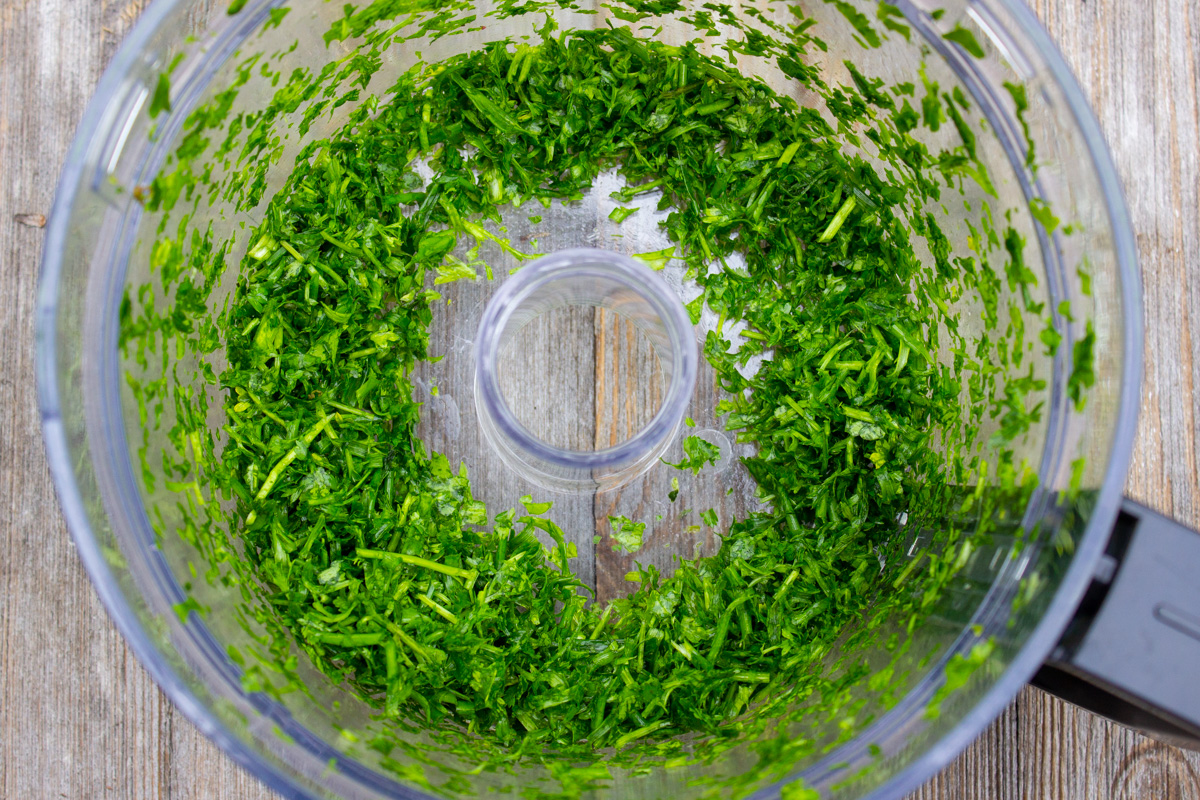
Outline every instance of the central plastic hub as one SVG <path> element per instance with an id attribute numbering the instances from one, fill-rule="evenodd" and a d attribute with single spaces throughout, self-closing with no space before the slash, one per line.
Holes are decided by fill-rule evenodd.
<path id="1" fill-rule="evenodd" d="M 487 440 L 510 468 L 538 486 L 562 492 L 604 492 L 626 483 L 652 467 L 674 439 L 690 401 L 696 377 L 698 354 L 693 329 L 680 299 L 660 276 L 639 262 L 617 253 L 591 248 L 563 250 L 537 260 L 506 279 L 486 308 L 477 333 L 475 355 L 475 399 L 479 422 Z M 663 401 L 654 417 L 631 437 L 610 448 L 585 451 L 564 449 L 546 442 L 520 422 L 501 390 L 499 367 L 501 354 L 527 324 L 551 311 L 570 306 L 591 306 L 606 309 L 632 322 L 651 345 L 658 360 L 666 388 Z"/>

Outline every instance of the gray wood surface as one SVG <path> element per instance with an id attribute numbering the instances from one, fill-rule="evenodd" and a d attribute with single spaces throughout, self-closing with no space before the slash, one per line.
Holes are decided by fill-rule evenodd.
<path id="1" fill-rule="evenodd" d="M 272 795 L 218 752 L 159 693 L 113 629 L 79 564 L 61 519 L 44 461 L 38 425 L 32 360 L 34 299 L 43 233 L 38 224 L 49 209 L 59 166 L 82 110 L 108 60 L 145 5 L 145 0 L 0 0 L 0 748 L 0 796 L 7 798 L 264 798 Z M 1200 526 L 1200 487 L 1196 467 L 1200 341 L 1190 327 L 1200 319 L 1200 118 L 1197 95 L 1200 60 L 1200 5 L 1193 0 L 1033 0 L 1032 6 L 1067 56 L 1100 119 L 1124 182 L 1141 253 L 1146 311 L 1146 377 L 1140 427 L 1127 489 L 1130 495 L 1193 526 Z M 912 797 L 924 799 L 1200 798 L 1200 757 L 1165 747 L 1027 688 L 975 744 Z M 598 437 L 620 426 L 640 409 L 615 408 L 594 432 Z M 598 355 L 613 344 L 597 342 Z"/>

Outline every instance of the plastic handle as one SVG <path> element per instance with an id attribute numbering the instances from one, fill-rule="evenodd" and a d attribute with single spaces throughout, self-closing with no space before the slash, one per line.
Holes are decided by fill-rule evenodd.
<path id="1" fill-rule="evenodd" d="M 1200 751 L 1200 534 L 1126 498 L 1116 521 L 1109 544 L 1088 592 L 1055 650 L 1031 682 L 1040 688 L 1119 723 L 1136 728 L 1170 744 Z"/>

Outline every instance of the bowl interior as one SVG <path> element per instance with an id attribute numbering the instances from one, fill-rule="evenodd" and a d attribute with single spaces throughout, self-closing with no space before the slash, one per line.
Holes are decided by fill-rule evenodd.
<path id="1" fill-rule="evenodd" d="M 363 5 L 251 2 L 234 15 L 185 2 L 156 4 L 114 61 L 67 165 L 46 253 L 39 363 L 48 451 L 73 533 L 104 600 L 145 663 L 192 718 L 234 756 L 277 786 L 345 796 L 418 796 L 502 791 L 541 796 L 686 797 L 760 792 L 860 796 L 949 759 L 1019 687 L 1053 640 L 1055 626 L 1081 582 L 1107 518 L 1131 427 L 1131 243 L 1101 144 L 1075 87 L 1025 11 L 987 0 L 930 13 L 911 3 L 745 3 L 727 10 L 685 3 Z M 314 666 L 312 645 L 283 622 L 278 585 L 246 555 L 246 503 L 217 489 L 231 440 L 225 332 L 255 265 L 270 204 L 297 166 L 317 158 L 309 146 L 376 115 L 386 102 L 409 102 L 413 71 L 509 41 L 508 54 L 580 31 L 613 31 L 720 60 L 787 106 L 815 110 L 828 129 L 827 141 L 885 185 L 926 187 L 895 200 L 896 228 L 910 237 L 917 265 L 909 286 L 913 303 L 931 310 L 914 350 L 958 388 L 958 413 L 930 423 L 939 462 L 894 525 L 866 606 L 813 656 L 805 679 L 749 699 L 718 733 L 632 741 L 599 773 L 592 757 L 540 754 L 506 762 L 505 750 L 455 726 L 392 713 Z M 507 470 L 480 430 L 474 403 L 472 341 L 487 302 L 527 255 L 587 245 L 647 257 L 685 304 L 701 291 L 669 229 L 673 208 L 659 191 L 623 197 L 624 172 L 611 165 L 574 197 L 499 204 L 485 236 L 457 239 L 456 263 L 486 264 L 494 278 L 445 281 L 431 271 L 430 352 L 442 359 L 414 365 L 410 379 L 422 405 L 417 433 L 422 445 L 471 475 L 471 491 L 493 518 L 538 489 Z M 550 492 L 551 517 L 577 552 L 571 568 L 601 607 L 634 591 L 626 575 L 649 565 L 669 576 L 681 558 L 720 554 L 730 522 L 774 507 L 745 464 L 760 451 L 731 432 L 715 366 L 703 356 L 688 414 L 722 451 L 722 465 L 688 474 L 660 465 L 613 492 Z M 518 405 L 582 392 L 596 414 L 546 419 L 547 432 L 585 449 L 637 430 L 655 414 L 652 347 L 637 343 L 628 321 L 591 307 L 548 323 L 516 357 L 511 392 Z M 593 349 L 590 362 L 549 383 L 530 378 L 568 347 L 606 337 L 624 350 Z M 636 557 L 599 544 L 620 518 L 654 520 Z M 720 523 L 703 528 L 668 497 L 674 478 L 695 509 L 712 507 Z M 726 322 L 708 306 L 695 315 L 698 348 Z M 786 143 L 759 141 L 751 158 L 783 164 Z M 588 392 L 587 380 L 615 366 L 627 371 Z M 685 430 L 663 460 L 684 458 Z M 618 223 L 614 209 L 636 209 Z"/>

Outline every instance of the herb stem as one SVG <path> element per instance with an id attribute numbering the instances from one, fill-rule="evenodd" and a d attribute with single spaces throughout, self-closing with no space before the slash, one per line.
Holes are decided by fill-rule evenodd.
<path id="1" fill-rule="evenodd" d="M 669 726 L 668 721 L 661 720 L 636 729 L 619 737 L 614 743 L 613 747 L 618 750 L 638 739 L 643 738 Z"/>
<path id="2" fill-rule="evenodd" d="M 385 633 L 359 633 L 355 634 L 341 633 L 325 633 L 316 635 L 310 638 L 317 643 L 346 647 L 361 647 L 379 645 L 385 641 Z"/>
<path id="3" fill-rule="evenodd" d="M 613 604 L 607 604 L 597 623 L 589 635 L 587 640 L 594 640 L 603 628 L 609 617 L 613 609 Z"/>
<path id="4" fill-rule="evenodd" d="M 452 624 L 458 624 L 459 621 L 457 617 L 439 604 L 423 594 L 416 595 L 418 601 L 425 605 Z"/>
<path id="5" fill-rule="evenodd" d="M 416 556 L 407 554 L 362 548 L 357 548 L 356 553 L 360 558 L 387 560 L 398 560 L 405 563 L 462 579 L 469 584 L 473 583 L 478 577 L 478 570 L 468 570 L 450 566 Z"/>
<path id="6" fill-rule="evenodd" d="M 265 499 L 287 467 L 299 456 L 302 448 L 307 448 L 334 418 L 335 414 L 327 414 L 302 437 L 301 442 L 291 448 L 279 461 L 270 472 L 255 497 L 256 502 Z M 247 524 L 253 521 L 248 515 Z"/>
<path id="7" fill-rule="evenodd" d="M 856 197 L 851 194 L 844 202 L 836 214 L 818 240 L 820 243 L 826 243 L 833 239 L 833 238 L 843 226 L 851 212 L 853 211 L 857 203 Z"/>

